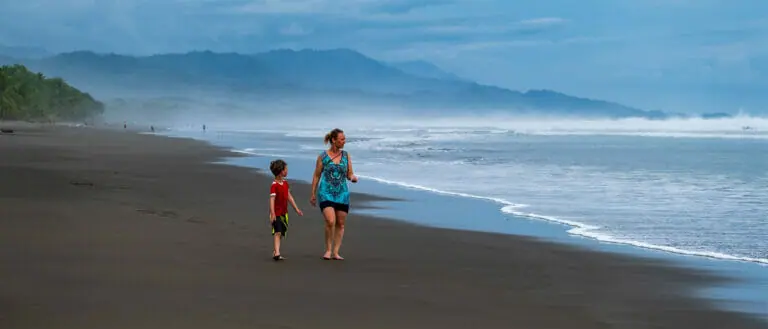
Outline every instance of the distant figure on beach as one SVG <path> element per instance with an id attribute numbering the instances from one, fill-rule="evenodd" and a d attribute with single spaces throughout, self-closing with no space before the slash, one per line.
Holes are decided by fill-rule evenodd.
<path id="1" fill-rule="evenodd" d="M 312 184 L 310 202 L 314 207 L 318 204 L 325 220 L 325 239 L 326 249 L 322 259 L 329 260 L 344 260 L 339 253 L 345 230 L 345 222 L 349 211 L 350 197 L 347 180 L 355 183 L 359 180 L 354 173 L 349 155 L 343 148 L 345 144 L 345 135 L 341 129 L 335 128 L 324 137 L 324 144 L 330 144 L 329 149 L 322 152 L 317 159 Z"/>
<path id="2" fill-rule="evenodd" d="M 204 123 L 202 126 L 204 133 L 206 130 L 206 126 Z"/>
<path id="3" fill-rule="evenodd" d="M 270 170 L 273 174 L 275 178 L 270 187 L 270 207 L 269 218 L 272 229 L 272 233 L 274 241 L 273 258 L 276 262 L 285 259 L 281 254 L 280 248 L 281 244 L 281 239 L 285 237 L 288 229 L 288 204 L 289 202 L 299 216 L 303 216 L 303 212 L 298 208 L 290 191 L 289 185 L 285 178 L 288 172 L 287 164 L 284 160 L 278 159 L 270 162 Z"/>
<path id="4" fill-rule="evenodd" d="M 150 128 L 151 128 L 151 132 L 153 132 L 154 134 L 155 130 L 153 125 L 151 125 Z"/>

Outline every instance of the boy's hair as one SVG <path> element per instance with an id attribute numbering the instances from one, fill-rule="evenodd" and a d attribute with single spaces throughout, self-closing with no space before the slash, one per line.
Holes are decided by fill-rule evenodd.
<path id="1" fill-rule="evenodd" d="M 287 166 L 287 164 L 284 160 L 280 159 L 278 159 L 270 162 L 270 167 L 269 167 L 274 176 L 278 176 Z"/>

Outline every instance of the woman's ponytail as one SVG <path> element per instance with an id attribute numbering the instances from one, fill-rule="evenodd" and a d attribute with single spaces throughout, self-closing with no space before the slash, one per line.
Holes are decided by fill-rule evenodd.
<path id="1" fill-rule="evenodd" d="M 337 138 L 338 134 L 343 133 L 343 130 L 339 129 L 340 128 L 335 128 L 325 135 L 324 140 L 324 144 L 327 144 Z"/>

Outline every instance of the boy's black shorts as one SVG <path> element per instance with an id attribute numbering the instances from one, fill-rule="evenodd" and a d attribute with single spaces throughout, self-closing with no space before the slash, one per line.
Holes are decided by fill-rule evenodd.
<path id="1" fill-rule="evenodd" d="M 280 232 L 282 237 L 285 237 L 288 229 L 288 215 L 286 214 L 281 216 L 277 216 L 275 220 L 272 224 L 272 235 L 279 232 L 279 234 Z"/>

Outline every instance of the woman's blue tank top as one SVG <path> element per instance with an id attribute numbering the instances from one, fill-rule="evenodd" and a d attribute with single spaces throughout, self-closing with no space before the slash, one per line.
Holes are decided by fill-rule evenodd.
<path id="1" fill-rule="evenodd" d="M 339 164 L 334 163 L 329 155 L 324 150 L 321 155 L 322 163 L 322 171 L 318 185 L 317 194 L 318 202 L 328 201 L 341 204 L 349 205 L 350 197 L 347 183 L 348 161 L 347 152 L 342 150 L 341 159 Z"/>

